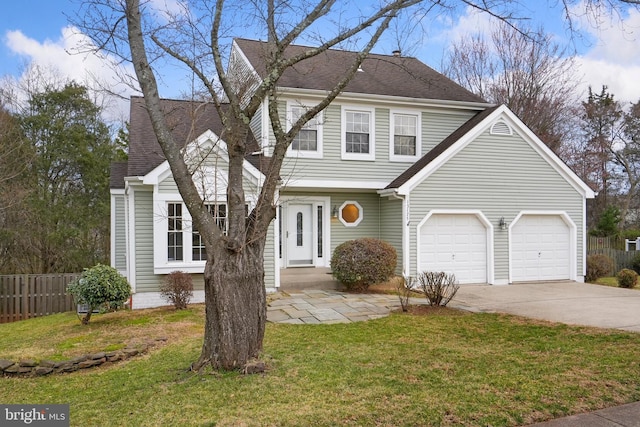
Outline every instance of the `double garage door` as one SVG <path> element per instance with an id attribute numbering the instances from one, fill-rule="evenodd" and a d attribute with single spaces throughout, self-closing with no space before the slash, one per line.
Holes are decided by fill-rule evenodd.
<path id="1" fill-rule="evenodd" d="M 488 283 L 488 252 L 487 227 L 475 214 L 433 214 L 423 225 L 420 230 L 420 252 L 419 271 L 442 271 L 455 274 L 459 284 Z M 522 215 L 511 230 L 511 278 L 512 282 L 521 281 L 562 280 L 570 279 L 570 229 L 559 215 Z"/>

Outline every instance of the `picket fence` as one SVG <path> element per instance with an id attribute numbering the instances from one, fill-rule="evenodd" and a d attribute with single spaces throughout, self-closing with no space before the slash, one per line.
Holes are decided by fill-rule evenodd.
<path id="1" fill-rule="evenodd" d="M 66 293 L 67 285 L 79 276 L 79 272 L 70 274 L 6 275 L 0 275 L 0 323 L 5 323 L 74 310 L 76 309 L 71 296 Z"/>

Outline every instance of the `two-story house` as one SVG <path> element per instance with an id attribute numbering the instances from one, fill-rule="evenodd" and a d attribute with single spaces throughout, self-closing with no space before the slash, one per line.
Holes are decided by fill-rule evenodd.
<path id="1" fill-rule="evenodd" d="M 272 223 L 265 250 L 265 285 L 270 292 L 279 289 L 282 272 L 303 267 L 329 269 L 332 251 L 342 242 L 361 237 L 376 237 L 390 242 L 398 252 L 398 274 L 413 275 L 420 271 L 444 271 L 455 274 L 460 284 L 483 283 L 502 285 L 523 281 L 569 280 L 583 281 L 585 272 L 585 224 L 586 200 L 595 194 L 505 106 L 492 106 L 414 58 L 397 55 L 370 55 L 340 96 L 302 130 L 289 149 L 280 176 L 277 217 Z M 111 178 L 112 220 L 112 264 L 128 277 L 134 291 L 133 308 L 162 305 L 158 290 L 165 274 L 178 269 L 195 274 L 196 300 L 203 300 L 204 247 L 179 194 L 153 132 L 142 98 L 131 98 L 129 161 L 113 165 Z M 220 121 L 213 106 L 186 101 L 164 101 L 164 109 L 175 136 L 185 144 L 185 151 L 199 166 L 194 175 L 213 216 L 225 227 L 226 154 Z M 355 53 L 333 49 L 287 70 L 278 82 L 282 119 L 291 122 L 335 85 Z M 246 157 L 244 173 L 248 212 L 264 178 L 262 164 L 268 162 L 273 141 L 265 102 L 251 123 L 255 153 Z M 230 58 L 233 66 L 263 78 L 265 43 L 236 38 Z M 303 47 L 291 46 L 292 52 Z"/>

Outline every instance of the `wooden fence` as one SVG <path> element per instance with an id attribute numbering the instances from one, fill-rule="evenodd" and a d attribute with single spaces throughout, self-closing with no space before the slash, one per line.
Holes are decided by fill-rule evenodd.
<path id="1" fill-rule="evenodd" d="M 0 323 L 5 323 L 57 313 L 75 310 L 72 297 L 66 293 L 67 285 L 80 274 L 50 274 L 48 275 L 0 275 Z"/>
<path id="2" fill-rule="evenodd" d="M 600 237 L 588 236 L 587 247 L 587 251 L 588 255 L 597 254 L 603 254 L 608 256 L 615 261 L 615 273 L 624 268 L 631 268 L 633 260 L 636 256 L 640 255 L 640 251 L 633 250 L 629 251 L 624 250 L 626 246 L 624 238 L 614 237 Z"/>

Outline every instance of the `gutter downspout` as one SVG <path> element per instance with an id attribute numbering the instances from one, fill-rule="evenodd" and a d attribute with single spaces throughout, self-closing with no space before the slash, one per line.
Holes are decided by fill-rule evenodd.
<path id="1" fill-rule="evenodd" d="M 410 267 L 409 258 L 410 245 L 409 238 L 409 200 L 408 196 L 402 196 L 398 194 L 398 190 L 397 189 L 389 195 L 394 198 L 402 201 L 402 271 L 404 277 L 409 276 Z"/>

